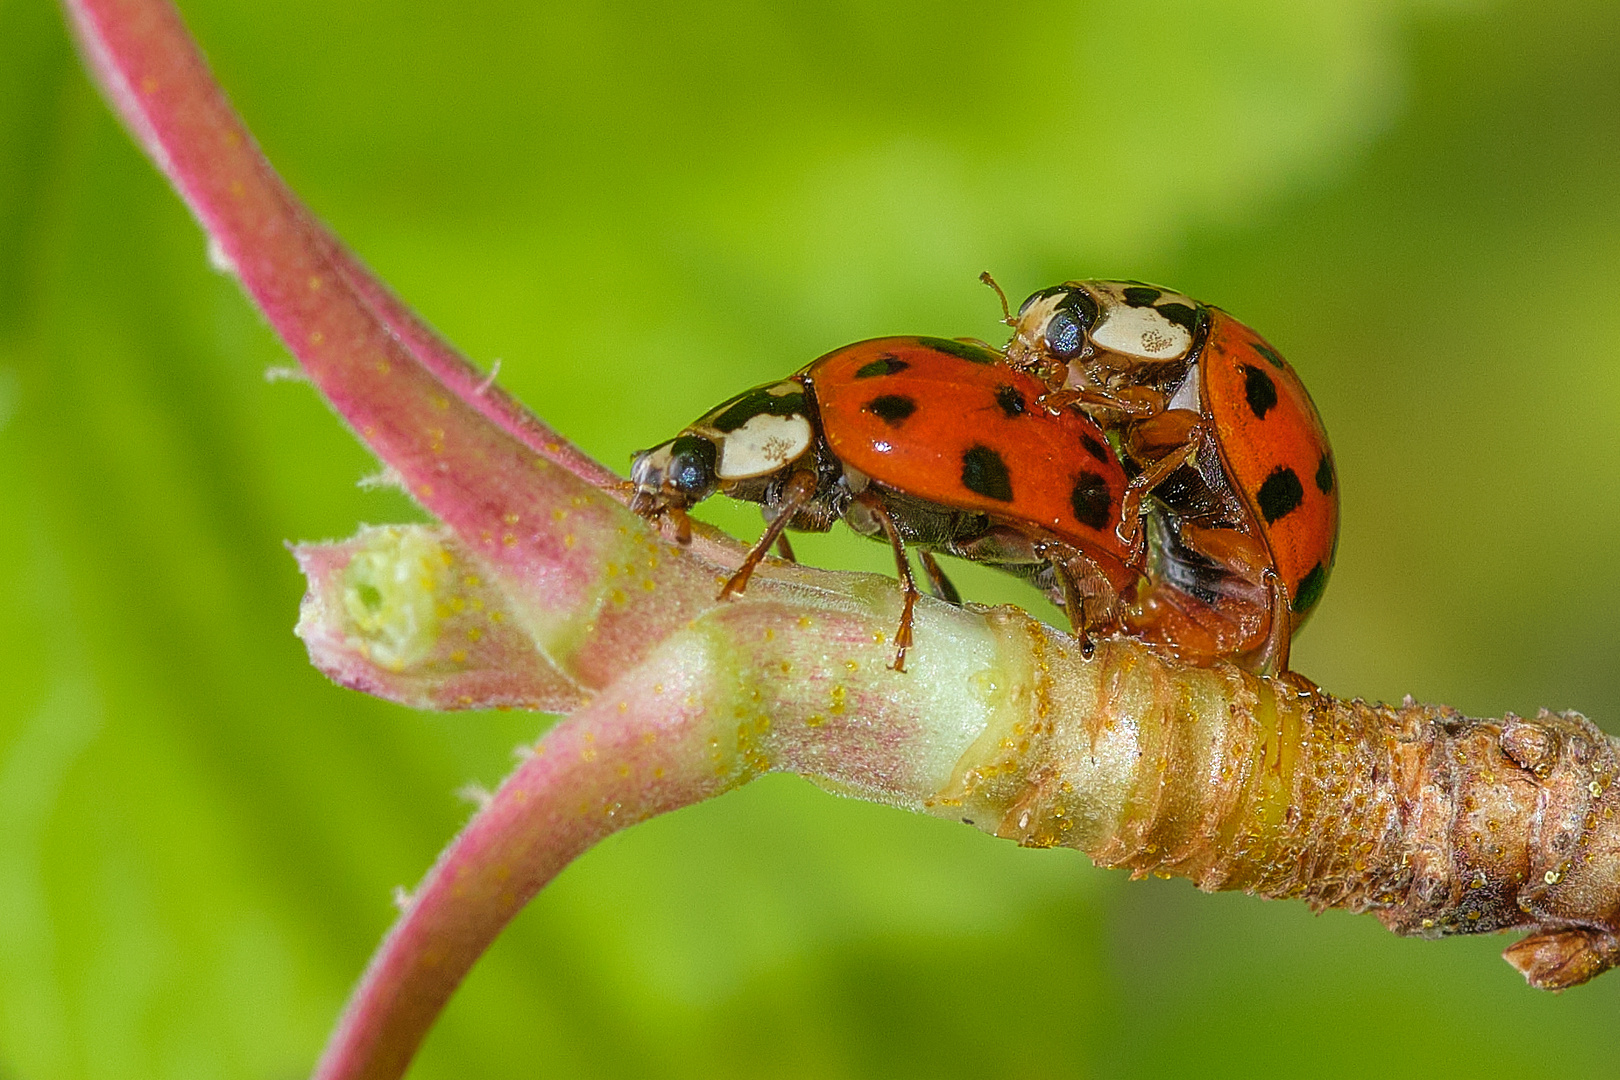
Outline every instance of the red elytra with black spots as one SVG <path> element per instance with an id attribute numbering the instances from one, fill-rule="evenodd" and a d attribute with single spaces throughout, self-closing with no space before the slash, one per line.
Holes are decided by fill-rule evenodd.
<path id="1" fill-rule="evenodd" d="M 1336 553 L 1339 519 L 1337 480 L 1326 430 L 1308 392 L 1290 365 L 1259 334 L 1221 310 L 1211 308 L 1210 328 L 1200 364 L 1205 412 L 1215 423 L 1217 445 L 1227 473 L 1248 502 L 1261 526 L 1277 573 L 1288 588 L 1295 627 L 1309 615 L 1322 595 Z"/>
<path id="2" fill-rule="evenodd" d="M 1003 523 L 1028 526 L 1078 548 L 1102 562 L 1121 589 L 1134 581 L 1131 556 L 1119 537 L 1120 502 L 1127 482 L 1120 462 L 1096 422 L 1072 410 L 1055 416 L 1035 405 L 1045 388 L 1039 381 L 1001 365 L 996 353 L 970 344 L 931 338 L 882 338 L 857 343 L 825 355 L 804 369 L 800 377 L 812 387 L 822 436 L 835 458 L 888 488 L 947 507 L 985 512 Z"/>

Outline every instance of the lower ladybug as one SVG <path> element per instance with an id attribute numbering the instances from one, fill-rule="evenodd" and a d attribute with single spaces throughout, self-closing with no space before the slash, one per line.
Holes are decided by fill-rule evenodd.
<path id="1" fill-rule="evenodd" d="M 1120 537 L 1121 505 L 1129 481 L 1099 425 L 1077 411 L 1048 412 L 1035 403 L 1047 389 L 1041 382 L 1004 364 L 1002 354 L 983 345 L 929 337 L 889 337 L 865 341 L 830 352 L 789 378 L 749 390 L 720 405 L 667 442 L 635 455 L 632 509 L 649 518 L 668 517 L 682 539 L 690 536 L 685 510 L 716 492 L 762 504 L 768 528 L 721 591 L 721 597 L 742 592 L 753 570 L 786 528 L 824 533 L 839 519 L 860 534 L 889 541 L 905 594 L 893 668 L 903 670 L 917 594 L 906 546 L 917 546 L 935 594 L 958 600 L 930 553 L 936 551 L 991 565 L 1033 581 L 1066 609 L 1083 643 L 1092 631 L 1112 631 L 1122 624 L 1121 594 L 1136 586 L 1140 559 Z"/>
<path id="2" fill-rule="evenodd" d="M 1128 629 L 1146 641 L 1168 644 L 1190 658 L 1226 657 L 1263 671 L 1286 671 L 1290 640 L 1319 602 L 1336 554 L 1339 512 L 1336 474 L 1325 428 L 1309 395 L 1292 367 L 1258 334 L 1225 312 L 1171 291 L 1138 282 L 1072 281 L 1036 292 L 1008 322 L 1015 330 L 1005 354 L 1010 367 L 1037 375 L 1048 389 L 1041 403 L 1052 409 L 1079 408 L 1113 434 L 1132 480 L 1122 506 L 1127 538 L 1134 550 L 1148 545 L 1147 578 L 1127 619 Z"/>

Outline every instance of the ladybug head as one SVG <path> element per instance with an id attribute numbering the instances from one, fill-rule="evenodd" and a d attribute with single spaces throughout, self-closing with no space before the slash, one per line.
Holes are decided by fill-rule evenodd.
<path id="1" fill-rule="evenodd" d="M 1107 378 L 1116 373 L 1145 370 L 1157 373 L 1154 380 L 1189 362 L 1208 324 L 1206 308 L 1181 294 L 1138 282 L 1089 281 L 1067 283 L 1034 293 L 1021 308 L 1007 351 L 1009 362 L 1054 384 L 1062 383 L 1075 365 L 1085 369 L 1093 380 Z"/>
<path id="2" fill-rule="evenodd" d="M 1089 356 L 1089 335 L 1099 316 L 1099 304 L 1082 283 L 1071 282 L 1038 291 L 1025 300 L 1014 323 L 1014 333 L 1006 351 L 1010 365 L 1051 381 L 1060 382 L 1069 362 Z"/>
<path id="3" fill-rule="evenodd" d="M 630 476 L 637 492 L 636 501 L 645 504 L 648 510 L 672 506 L 684 509 L 704 500 L 715 490 L 718 480 L 716 468 L 718 449 L 713 441 L 700 434 L 690 432 L 635 455 Z"/>

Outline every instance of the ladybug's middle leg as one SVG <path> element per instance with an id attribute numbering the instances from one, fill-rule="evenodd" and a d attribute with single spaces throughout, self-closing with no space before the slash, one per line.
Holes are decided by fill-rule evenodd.
<path id="1" fill-rule="evenodd" d="M 1213 605 L 1231 619 L 1234 638 L 1223 643 L 1217 652 L 1230 655 L 1246 668 L 1262 673 L 1286 671 L 1292 625 L 1287 588 L 1273 568 L 1270 550 L 1261 538 L 1239 529 L 1181 525 L 1181 541 L 1230 575 L 1230 585 L 1219 590 L 1220 595 Z"/>
<path id="2" fill-rule="evenodd" d="M 878 495 L 868 488 L 853 500 L 877 520 L 890 543 L 896 559 L 897 573 L 903 589 L 904 597 L 901 619 L 895 635 L 896 653 L 891 669 L 903 673 L 905 653 L 913 643 L 913 630 L 914 606 L 920 595 L 913 576 L 903 539 L 886 506 Z"/>
<path id="3" fill-rule="evenodd" d="M 754 570 L 763 559 L 773 544 L 781 538 L 784 529 L 797 512 L 814 499 L 818 485 L 815 473 L 802 469 L 793 473 L 784 484 L 776 515 L 769 523 L 764 533 L 747 554 L 741 566 L 725 583 L 719 595 L 720 600 L 743 593 Z"/>
<path id="4" fill-rule="evenodd" d="M 956 606 L 961 606 L 962 600 L 959 592 L 939 565 L 932 552 L 923 549 L 918 555 L 929 584 L 930 590 L 935 597 Z"/>
<path id="5" fill-rule="evenodd" d="M 1062 591 L 1063 605 L 1084 657 L 1089 659 L 1095 650 L 1093 633 L 1114 633 L 1122 624 L 1123 612 L 1118 593 L 1110 580 L 1086 554 L 1065 544 L 1051 542 L 1037 546 L 1037 552 L 1052 565 Z"/>
<path id="6" fill-rule="evenodd" d="M 1268 567 L 1261 574 L 1269 593 L 1270 611 L 1268 630 L 1264 644 L 1253 654 L 1251 662 L 1254 670 L 1260 674 L 1278 675 L 1287 672 L 1289 663 L 1292 625 L 1289 591 L 1286 585 L 1275 571 Z"/>

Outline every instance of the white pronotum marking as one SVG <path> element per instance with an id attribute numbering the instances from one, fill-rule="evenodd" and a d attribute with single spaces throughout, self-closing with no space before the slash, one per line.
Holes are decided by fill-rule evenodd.
<path id="1" fill-rule="evenodd" d="M 1185 356 L 1192 346 L 1192 335 L 1183 327 L 1171 321 L 1152 307 L 1133 307 L 1120 304 L 1105 309 L 1105 313 L 1091 333 L 1092 341 L 1100 347 L 1122 355 L 1156 361 L 1175 360 Z"/>
<path id="2" fill-rule="evenodd" d="M 720 446 L 717 474 L 721 480 L 734 480 L 766 475 L 803 455 L 810 447 L 813 436 L 808 419 L 802 415 L 778 416 L 760 414 L 751 418 L 739 428 L 727 434 Z"/>

